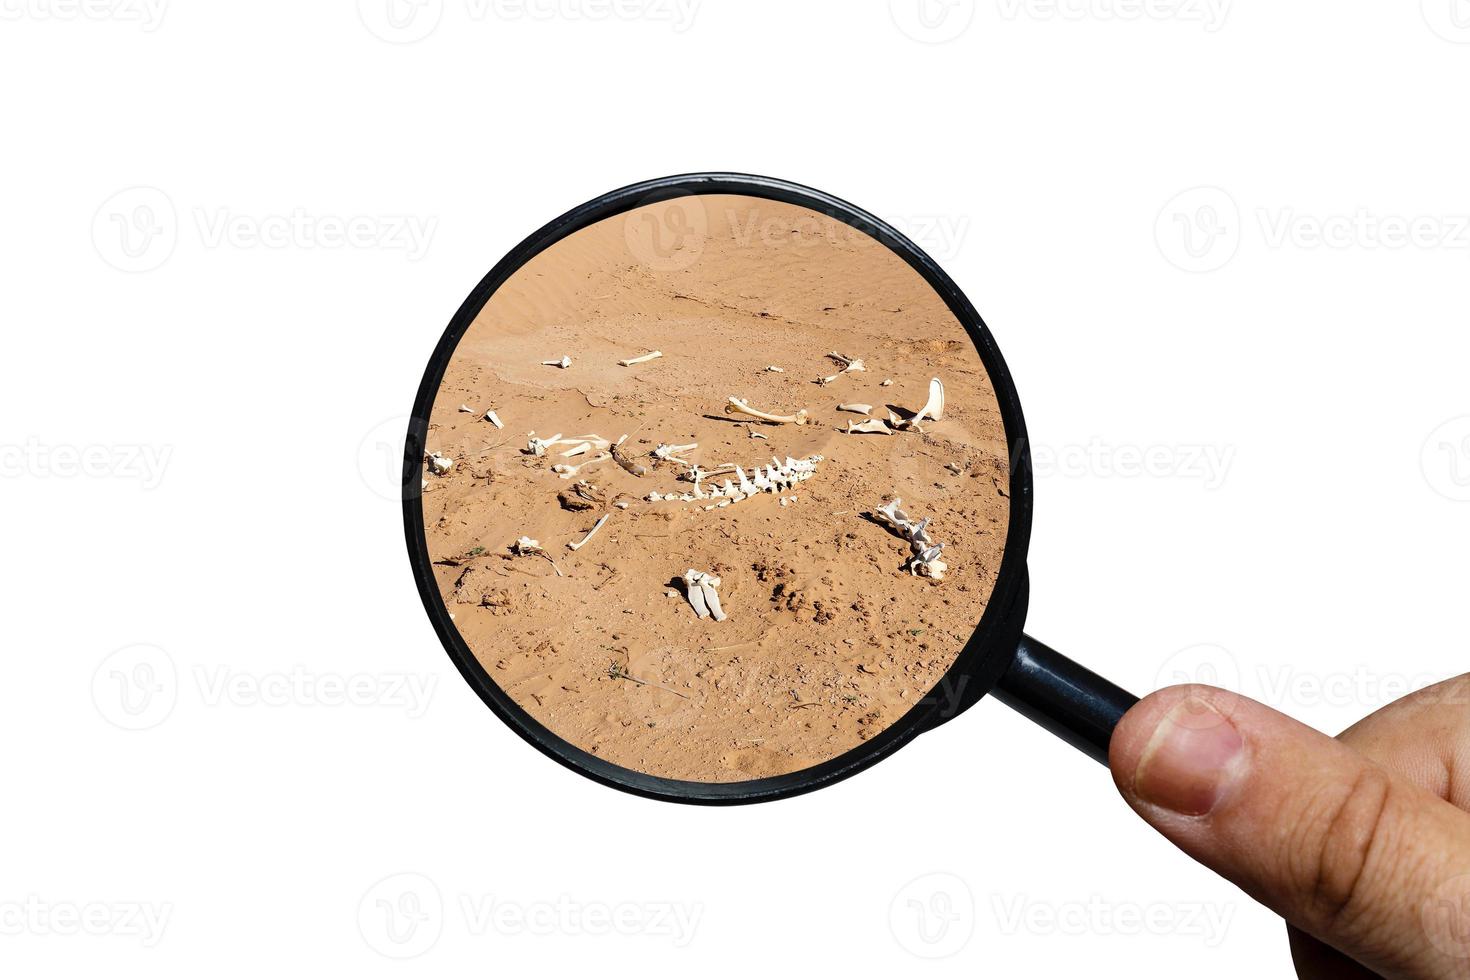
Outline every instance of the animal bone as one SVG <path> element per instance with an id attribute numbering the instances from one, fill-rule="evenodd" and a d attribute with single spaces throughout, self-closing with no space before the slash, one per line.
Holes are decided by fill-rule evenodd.
<path id="1" fill-rule="evenodd" d="M 551 470 L 563 479 L 571 479 L 582 469 L 588 467 L 612 457 L 609 452 L 601 452 L 594 456 L 589 458 L 579 465 L 559 464 L 553 466 Z"/>
<path id="2" fill-rule="evenodd" d="M 927 415 L 931 420 L 940 421 L 944 412 L 945 396 L 943 383 L 937 378 L 932 378 L 929 384 L 929 395 L 924 407 L 910 420 L 910 424 L 916 424 Z"/>
<path id="3" fill-rule="evenodd" d="M 675 445 L 661 444 L 649 454 L 661 460 L 675 462 L 685 466 L 692 466 L 690 462 L 682 458 L 679 454 L 699 448 L 696 442 L 695 444 Z"/>
<path id="4" fill-rule="evenodd" d="M 498 429 L 504 428 L 503 422 L 500 419 L 494 410 L 487 410 L 483 416 L 484 420 L 491 422 Z"/>
<path id="5" fill-rule="evenodd" d="M 723 621 L 727 618 L 721 607 L 716 589 L 721 583 L 721 579 L 708 573 L 700 572 L 690 568 L 682 577 L 686 591 L 686 595 L 698 618 L 712 617 L 716 621 Z"/>
<path id="6" fill-rule="evenodd" d="M 880 419 L 875 418 L 859 423 L 847 422 L 847 434 L 876 434 L 893 435 L 893 430 Z"/>
<path id="7" fill-rule="evenodd" d="M 800 460 L 787 457 L 784 462 L 773 456 L 769 465 L 758 465 L 748 472 L 741 466 L 722 467 L 715 472 L 734 472 L 739 484 L 728 479 L 717 485 L 706 487 L 701 482 L 712 475 L 695 465 L 682 478 L 694 482 L 693 493 L 651 493 L 645 498 L 652 502 L 681 500 L 688 502 L 710 499 L 717 501 L 703 508 L 709 510 L 752 497 L 760 493 L 784 491 L 813 476 L 817 464 L 823 461 L 823 456 L 815 455 Z"/>
<path id="8" fill-rule="evenodd" d="M 627 472 L 634 476 L 641 477 L 647 474 L 648 468 L 626 456 L 620 448 L 629 435 L 624 434 L 611 446 L 611 456 L 617 464 Z"/>
<path id="9" fill-rule="evenodd" d="M 567 547 L 574 551 L 578 550 L 587 543 L 603 525 L 608 519 L 610 515 L 604 514 L 585 535 L 581 541 L 573 543 L 569 542 Z"/>
<path id="10" fill-rule="evenodd" d="M 762 433 L 757 432 L 753 430 L 749 430 L 749 437 L 752 439 L 760 439 L 769 441 L 769 437 Z"/>
<path id="11" fill-rule="evenodd" d="M 461 404 L 458 409 L 459 412 L 464 413 L 473 414 L 471 415 L 478 414 L 476 410 L 469 408 L 466 404 Z"/>
<path id="12" fill-rule="evenodd" d="M 587 452 L 591 449 L 591 444 L 587 442 L 582 442 L 559 454 L 563 458 L 568 458 L 583 454 Z"/>
<path id="13" fill-rule="evenodd" d="M 537 540 L 522 535 L 511 547 L 511 551 L 518 556 L 537 556 L 545 558 L 552 566 L 558 577 L 564 577 L 561 571 L 549 554 L 542 549 Z"/>
<path id="14" fill-rule="evenodd" d="M 868 404 L 858 403 L 847 403 L 837 405 L 839 411 L 846 411 L 864 415 L 868 415 L 871 413 L 873 406 Z"/>
<path id="15" fill-rule="evenodd" d="M 432 451 L 427 454 L 426 458 L 430 471 L 435 475 L 441 476 L 446 474 L 454 465 L 454 461 L 450 458 Z"/>
<path id="16" fill-rule="evenodd" d="M 745 414 L 766 421 L 776 423 L 790 423 L 798 425 L 805 425 L 808 412 L 804 409 L 799 410 L 797 414 L 792 416 L 783 416 L 762 412 L 751 407 L 742 400 L 734 396 L 730 396 L 729 401 L 724 410 L 726 414 Z"/>
<path id="17" fill-rule="evenodd" d="M 601 450 L 608 449 L 611 443 L 607 440 L 595 434 L 563 438 L 561 432 L 547 439 L 538 439 L 532 431 L 525 453 L 534 456 L 544 456 L 547 450 L 557 445 L 565 444 L 572 445 L 583 443 L 589 444 L 589 448 Z"/>
<path id="18" fill-rule="evenodd" d="M 885 379 L 884 381 L 880 382 L 880 386 L 887 387 L 892 386 L 894 382 L 890 379 Z"/>
<path id="19" fill-rule="evenodd" d="M 530 435 L 527 447 L 525 451 L 527 454 L 539 457 L 546 455 L 547 449 L 561 441 L 560 432 L 546 440 L 538 439 L 533 431 Z"/>
<path id="20" fill-rule="evenodd" d="M 564 369 L 569 368 L 572 364 L 570 357 L 564 356 L 558 360 L 546 360 L 541 362 L 542 365 L 549 366 L 553 366 Z"/>
<path id="21" fill-rule="evenodd" d="M 844 374 L 851 372 L 863 372 L 867 370 L 862 360 L 847 357 L 834 351 L 826 355 L 844 366 L 837 374 L 816 380 L 819 385 L 824 385 L 832 383 Z"/>
<path id="22" fill-rule="evenodd" d="M 620 366 L 627 367 L 646 362 L 663 356 L 661 351 L 656 350 L 647 354 L 632 358 L 621 360 L 618 362 Z"/>
<path id="23" fill-rule="evenodd" d="M 914 521 L 903 511 L 899 509 L 900 500 L 896 498 L 891 502 L 876 509 L 874 513 L 882 518 L 884 522 L 908 541 L 911 549 L 911 555 L 903 567 L 912 574 L 938 580 L 943 579 L 947 566 L 940 558 L 944 544 L 935 544 L 927 529 L 928 517 L 921 521 Z"/>
<path id="24" fill-rule="evenodd" d="M 785 373 L 785 369 L 777 366 L 772 365 L 766 367 L 765 371 L 773 373 Z"/>

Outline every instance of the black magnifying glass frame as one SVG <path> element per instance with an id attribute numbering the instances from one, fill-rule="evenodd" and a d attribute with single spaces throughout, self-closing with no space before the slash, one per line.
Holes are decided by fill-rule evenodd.
<path id="1" fill-rule="evenodd" d="M 409 558 L 419 593 L 435 630 L 458 670 L 491 710 L 525 740 L 566 767 L 605 785 L 651 799 L 692 804 L 746 804 L 792 797 L 835 783 L 873 765 L 927 730 L 948 721 L 990 693 L 1103 762 L 1111 729 L 1136 698 L 1023 634 L 1028 595 L 1026 562 L 1033 508 L 1032 475 L 1025 424 L 1013 381 L 990 331 L 967 298 L 943 270 L 913 242 L 884 221 L 836 197 L 786 180 L 735 173 L 710 172 L 670 176 L 630 185 L 602 195 L 558 217 L 525 239 L 491 269 L 460 306 L 435 348 L 417 392 L 405 443 L 402 477 L 402 506 Z M 421 478 L 429 415 L 447 367 L 460 340 L 492 295 L 534 256 L 577 231 L 627 211 L 679 197 L 716 194 L 744 196 L 795 205 L 842 222 L 883 244 L 917 271 L 945 303 L 978 351 L 995 392 L 1009 450 L 1009 507 L 1007 538 L 996 583 L 972 636 L 933 689 L 892 725 L 850 750 L 823 763 L 787 774 L 751 780 L 714 783 L 663 778 L 615 765 L 568 742 L 532 717 L 493 680 L 460 635 L 438 590 L 423 524 Z"/>

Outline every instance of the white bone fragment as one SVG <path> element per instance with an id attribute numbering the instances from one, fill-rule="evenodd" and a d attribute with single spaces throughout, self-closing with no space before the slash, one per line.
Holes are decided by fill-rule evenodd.
<path id="1" fill-rule="evenodd" d="M 792 416 L 784 416 L 767 413 L 754 409 L 742 400 L 734 396 L 730 396 L 729 401 L 725 408 L 726 415 L 736 413 L 748 415 L 762 420 L 777 423 L 792 423 L 798 425 L 805 425 L 807 418 L 807 411 L 803 409 L 799 410 L 797 414 Z"/>
<path id="2" fill-rule="evenodd" d="M 775 373 L 784 373 L 786 369 L 776 366 L 773 365 L 765 367 L 765 371 Z"/>
<path id="3" fill-rule="evenodd" d="M 837 374 L 816 380 L 818 384 L 823 385 L 832 383 L 844 374 L 852 372 L 863 372 L 867 370 L 862 360 L 848 357 L 834 351 L 826 355 L 844 366 Z"/>
<path id="4" fill-rule="evenodd" d="M 426 458 L 430 471 L 435 475 L 443 476 L 454 466 L 454 461 L 450 458 L 432 451 L 427 454 Z"/>
<path id="5" fill-rule="evenodd" d="M 667 590 L 665 594 L 666 598 L 677 598 L 678 594 L 675 590 Z"/>
<path id="6" fill-rule="evenodd" d="M 628 501 L 618 501 L 613 505 L 620 509 L 624 510 L 628 509 L 630 505 Z"/>
<path id="7" fill-rule="evenodd" d="M 484 420 L 491 422 L 498 429 L 504 428 L 504 425 L 494 410 L 487 410 L 483 415 Z"/>
<path id="8" fill-rule="evenodd" d="M 893 435 L 893 430 L 880 419 L 871 419 L 860 423 L 849 422 L 846 430 L 848 434 L 876 434 Z"/>
<path id="9" fill-rule="evenodd" d="M 852 412 L 857 414 L 868 415 L 871 413 L 873 406 L 868 404 L 858 403 L 844 403 L 837 406 L 839 411 L 843 411 Z"/>
<path id="10" fill-rule="evenodd" d="M 427 490 L 429 485 L 429 481 L 425 479 L 421 481 L 421 490 Z"/>
<path id="11" fill-rule="evenodd" d="M 890 379 L 886 379 L 880 382 L 880 386 L 887 387 L 892 386 L 894 382 Z"/>
<path id="12" fill-rule="evenodd" d="M 753 429 L 748 432 L 751 439 L 757 439 L 768 440 L 768 436 L 762 433 L 757 432 Z"/>
<path id="13" fill-rule="evenodd" d="M 930 382 L 928 399 L 922 409 L 910 420 L 910 424 L 916 424 L 926 416 L 935 421 L 940 421 L 943 415 L 945 400 L 944 386 L 939 378 L 932 378 Z"/>
<path id="14" fill-rule="evenodd" d="M 565 355 L 558 360 L 546 360 L 541 362 L 542 365 L 548 366 L 552 366 L 564 369 L 569 368 L 572 362 L 569 357 Z"/>
<path id="15" fill-rule="evenodd" d="M 578 550 L 590 540 L 608 519 L 610 515 L 604 514 L 594 525 L 579 542 L 569 542 L 567 547 L 574 551 Z"/>
<path id="16" fill-rule="evenodd" d="M 661 351 L 656 350 L 646 354 L 636 357 L 625 359 L 618 362 L 620 366 L 627 367 L 650 361 L 663 356 Z"/>
<path id="17" fill-rule="evenodd" d="M 597 455 L 589 458 L 579 465 L 559 464 L 553 466 L 551 470 L 563 479 L 572 479 L 580 470 L 612 457 L 608 452 L 601 452 Z"/>
<path id="18" fill-rule="evenodd" d="M 779 502 L 780 506 L 784 507 L 788 506 L 789 498 L 785 497 L 781 497 Z"/>
<path id="19" fill-rule="evenodd" d="M 912 574 L 942 581 L 948 565 L 940 559 L 944 544 L 935 544 L 927 529 L 929 518 L 915 522 L 906 513 L 899 509 L 900 499 L 894 500 L 876 509 L 875 513 L 898 533 L 909 541 L 912 554 L 903 567 Z"/>
<path id="20" fill-rule="evenodd" d="M 473 409 L 464 404 L 461 404 L 458 409 L 459 412 L 464 413 L 473 414 L 479 414 Z"/>
<path id="21" fill-rule="evenodd" d="M 558 577 L 563 577 L 563 574 L 550 555 L 546 553 L 537 540 L 522 535 L 509 549 L 515 554 L 519 556 L 535 555 L 545 558 L 552 566 Z"/>
<path id="22" fill-rule="evenodd" d="M 686 595 L 698 618 L 711 617 L 717 621 L 724 621 L 726 616 L 721 607 L 716 589 L 721 583 L 721 579 L 708 573 L 700 572 L 690 568 L 682 577 L 685 587 Z"/>
<path id="23" fill-rule="evenodd" d="M 547 449 L 561 441 L 561 433 L 558 433 L 547 439 L 538 439 L 533 431 L 529 437 L 526 453 L 538 457 L 545 456 Z"/>
<path id="24" fill-rule="evenodd" d="M 955 475 L 959 475 L 963 472 L 963 468 L 959 464 L 952 462 L 945 464 L 945 468 Z"/>
<path id="25" fill-rule="evenodd" d="M 591 444 L 587 442 L 582 442 L 565 451 L 559 455 L 563 458 L 568 458 L 584 454 L 591 449 Z"/>

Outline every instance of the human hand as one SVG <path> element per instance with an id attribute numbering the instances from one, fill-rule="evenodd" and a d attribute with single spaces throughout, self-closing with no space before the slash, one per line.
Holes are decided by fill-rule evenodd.
<path id="1" fill-rule="evenodd" d="M 1201 684 L 1167 688 L 1144 699 L 1121 719 L 1110 744 L 1110 766 L 1120 793 L 1142 818 L 1193 858 L 1232 881 L 1286 919 L 1296 969 L 1302 978 L 1470 978 L 1470 779 L 1470 674 L 1415 693 L 1378 711 L 1333 739 L 1247 698 Z"/>

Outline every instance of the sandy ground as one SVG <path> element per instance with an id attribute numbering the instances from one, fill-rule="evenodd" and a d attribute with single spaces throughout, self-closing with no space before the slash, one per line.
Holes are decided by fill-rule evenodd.
<path id="1" fill-rule="evenodd" d="M 1008 527 L 1004 429 L 988 377 L 964 331 L 922 279 L 890 251 L 848 227 L 796 207 L 749 198 L 708 196 L 644 208 L 582 230 L 533 259 L 491 298 L 457 348 L 432 410 L 427 447 L 456 460 L 446 476 L 425 475 L 426 534 L 442 596 L 468 646 L 503 690 L 559 736 L 618 765 L 669 778 L 725 783 L 786 773 L 834 758 L 895 721 L 934 687 L 978 624 L 998 572 Z M 707 468 L 822 454 L 814 476 L 784 495 L 764 494 L 707 512 L 700 503 L 645 501 L 647 494 L 690 490 L 681 466 L 647 456 L 660 443 L 699 443 L 686 457 Z M 609 459 L 565 480 L 551 472 L 564 445 L 539 458 L 525 453 L 530 433 L 618 437 L 649 473 L 637 477 Z M 927 518 L 950 569 L 941 583 L 903 572 L 908 544 L 867 514 L 896 496 L 914 518 Z M 847 434 L 838 403 L 870 403 L 877 417 L 911 413 L 925 402 L 930 377 L 943 379 L 948 399 L 942 421 L 893 436 Z M 689 567 L 719 575 L 725 622 L 697 618 L 678 579 Z M 765 424 L 722 412 L 731 394 L 771 413 L 810 412 L 804 426 Z M 862 359 L 868 368 L 821 387 L 813 382 L 838 370 L 830 351 Z M 562 575 L 544 557 L 511 555 L 521 535 L 539 540 Z M 570 550 L 604 513 L 608 522 L 581 550 Z M 665 356 L 630 368 L 617 362 L 653 350 Z M 584 502 L 572 489 L 580 479 L 593 486 Z M 488 408 L 499 414 L 504 430 L 479 417 Z M 542 365 L 566 355 L 568 369 Z"/>

